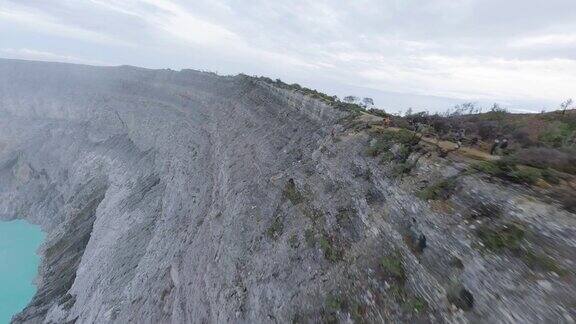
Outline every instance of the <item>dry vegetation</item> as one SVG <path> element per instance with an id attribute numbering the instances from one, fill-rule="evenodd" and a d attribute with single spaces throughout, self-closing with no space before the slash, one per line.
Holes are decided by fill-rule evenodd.
<path id="1" fill-rule="evenodd" d="M 388 114 L 382 110 L 365 108 L 361 103 L 344 100 L 295 84 L 289 84 L 263 77 L 253 79 L 287 90 L 295 91 L 319 100 L 337 109 L 350 112 L 350 115 L 341 121 L 346 129 L 360 131 L 367 130 L 373 138 L 366 150 L 367 155 L 377 158 L 384 163 L 393 163 L 395 175 L 401 176 L 410 173 L 415 163 L 407 159 L 412 153 L 421 152 L 423 144 L 434 146 L 440 157 L 445 158 L 451 153 L 468 160 L 471 170 L 504 180 L 530 186 L 538 186 L 545 189 L 545 195 L 559 202 L 569 211 L 576 212 L 576 129 L 576 109 L 571 110 L 563 109 L 554 112 L 527 114 L 513 114 L 495 105 L 487 112 L 483 112 L 471 103 L 458 106 L 451 112 L 431 114 L 424 112 L 409 114 L 402 116 Z M 440 187 L 422 191 L 420 195 L 426 199 L 436 199 L 441 193 Z M 491 148 L 495 140 L 508 140 L 507 147 L 497 149 L 495 154 L 491 155 Z M 381 119 L 389 120 L 389 124 L 385 126 Z M 400 150 L 391 150 L 396 145 Z M 380 120 L 375 124 L 374 119 Z"/>

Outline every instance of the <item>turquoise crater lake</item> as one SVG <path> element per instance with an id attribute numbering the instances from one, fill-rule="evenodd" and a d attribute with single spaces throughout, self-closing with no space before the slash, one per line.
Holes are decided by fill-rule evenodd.
<path id="1" fill-rule="evenodd" d="M 9 323 L 13 315 L 21 311 L 31 300 L 36 290 L 33 280 L 37 274 L 40 258 L 36 253 L 37 250 L 45 236 L 39 227 L 21 220 L 14 221 L 4 222 L 0 221 L 0 324 Z"/>

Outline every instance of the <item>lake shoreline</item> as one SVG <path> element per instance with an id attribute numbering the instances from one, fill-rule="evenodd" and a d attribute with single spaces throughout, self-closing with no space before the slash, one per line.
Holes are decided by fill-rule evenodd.
<path id="1" fill-rule="evenodd" d="M 38 272 L 41 259 L 38 250 L 46 236 L 39 226 L 30 223 L 24 220 L 13 220 L 9 221 L 0 221 L 0 324 L 9 323 L 14 315 L 23 310 L 32 299 L 37 289 L 35 282 Z"/>

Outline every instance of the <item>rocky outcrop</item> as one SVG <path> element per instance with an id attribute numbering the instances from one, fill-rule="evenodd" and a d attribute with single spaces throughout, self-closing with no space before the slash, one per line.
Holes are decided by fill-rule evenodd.
<path id="1" fill-rule="evenodd" d="M 40 250 L 42 260 L 37 280 L 38 290 L 28 307 L 14 318 L 14 322 L 45 323 L 91 323 L 316 322 L 320 321 L 395 322 L 574 322 L 576 297 L 573 268 L 576 241 L 574 215 L 549 202 L 544 202 L 528 189 L 467 172 L 463 164 L 416 151 L 408 161 L 414 161 L 413 170 L 398 172 L 398 165 L 379 161 L 364 154 L 372 136 L 360 128 L 349 127 L 350 116 L 309 97 L 244 76 L 226 77 L 193 71 L 149 70 L 130 67 L 94 67 L 63 64 L 0 60 L 0 219 L 24 218 L 41 226 L 48 235 Z M 438 200 L 418 197 L 417 193 L 440 180 L 454 176 L 455 188 Z"/>

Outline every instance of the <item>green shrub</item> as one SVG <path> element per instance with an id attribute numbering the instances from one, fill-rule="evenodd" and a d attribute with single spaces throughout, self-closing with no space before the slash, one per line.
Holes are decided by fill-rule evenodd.
<path id="1" fill-rule="evenodd" d="M 516 161 L 512 158 L 507 157 L 494 161 L 483 161 L 471 166 L 475 169 L 494 176 L 505 176 L 516 168 Z"/>
<path id="2" fill-rule="evenodd" d="M 326 259 L 333 263 L 340 261 L 342 258 L 342 252 L 333 245 L 332 239 L 325 234 L 324 235 L 320 237 L 319 241 L 320 247 L 322 250 Z"/>
<path id="3" fill-rule="evenodd" d="M 398 151 L 397 156 L 397 160 L 400 162 L 404 162 L 409 158 L 413 151 L 412 146 L 404 145 L 405 144 L 401 145 L 399 150 Z"/>
<path id="4" fill-rule="evenodd" d="M 296 205 L 304 201 L 304 197 L 302 195 L 298 190 L 293 179 L 289 179 L 286 184 L 283 193 L 284 197 L 289 200 L 295 205 Z"/>
<path id="5" fill-rule="evenodd" d="M 389 151 L 385 151 L 382 155 L 381 158 L 380 163 L 386 164 L 392 162 L 394 159 L 394 155 L 393 153 Z"/>
<path id="6" fill-rule="evenodd" d="M 402 302 L 402 308 L 403 308 L 407 311 L 411 312 L 420 313 L 426 309 L 428 308 L 428 303 L 423 298 L 417 297 L 406 297 Z"/>
<path id="7" fill-rule="evenodd" d="M 515 165 L 516 161 L 510 158 L 504 158 L 494 162 L 488 161 L 481 162 L 473 165 L 472 168 L 490 175 L 518 183 L 533 184 L 540 178 L 542 177 L 540 170 L 532 167 L 519 167 Z"/>
<path id="8" fill-rule="evenodd" d="M 414 133 L 410 131 L 404 129 L 400 129 L 402 130 L 396 131 L 394 137 L 395 141 L 405 145 L 410 145 L 408 146 L 416 145 L 419 141 L 419 137 Z"/>
<path id="9" fill-rule="evenodd" d="M 486 201 L 482 198 L 471 203 L 469 208 L 471 217 L 475 219 L 486 218 L 493 219 L 497 219 L 501 217 L 503 212 L 501 207 L 497 204 Z"/>
<path id="10" fill-rule="evenodd" d="M 336 215 L 336 220 L 339 225 L 343 225 L 348 224 L 351 220 L 354 215 L 355 217 L 355 210 L 350 206 L 348 207 L 339 209 Z"/>
<path id="11" fill-rule="evenodd" d="M 368 110 L 369 113 L 373 115 L 385 118 L 391 116 L 388 114 L 383 110 L 379 109 L 372 108 Z"/>
<path id="12" fill-rule="evenodd" d="M 346 307 L 346 303 L 339 295 L 329 294 L 326 298 L 324 302 L 324 310 L 320 313 L 322 317 L 321 323 L 338 323 L 338 312 L 339 312 Z"/>
<path id="13" fill-rule="evenodd" d="M 352 103 L 348 103 L 339 101 L 336 101 L 332 103 L 332 107 L 339 110 L 348 112 L 357 113 L 363 113 L 365 110 L 360 106 L 356 104 Z"/>
<path id="14" fill-rule="evenodd" d="M 389 150 L 391 147 L 391 143 L 388 142 L 380 139 L 376 139 L 368 148 L 367 151 L 367 155 L 369 156 L 376 157 L 382 153 Z"/>
<path id="15" fill-rule="evenodd" d="M 412 170 L 414 166 L 413 164 L 406 162 L 401 162 L 397 164 L 396 164 L 392 170 L 392 172 L 393 176 L 400 177 L 401 177 L 406 174 L 409 174 Z"/>
<path id="16" fill-rule="evenodd" d="M 333 295 L 329 295 L 327 298 L 325 303 L 327 310 L 332 311 L 338 311 L 343 308 L 343 303 L 342 299 L 338 296 Z"/>
<path id="17" fill-rule="evenodd" d="M 490 175 L 497 176 L 501 175 L 502 174 L 502 170 L 494 163 L 489 161 L 484 161 L 472 165 L 473 170 L 474 169 Z"/>
<path id="18" fill-rule="evenodd" d="M 568 173 L 576 174 L 576 151 L 572 149 L 566 148 L 559 149 L 543 147 L 531 147 L 529 148 L 520 150 L 514 154 L 514 157 L 519 163 L 538 168 L 543 169 L 549 168 Z"/>
<path id="19" fill-rule="evenodd" d="M 298 248 L 300 244 L 299 245 L 298 236 L 295 234 L 293 234 L 288 241 L 289 246 L 294 249 Z"/>
<path id="20" fill-rule="evenodd" d="M 315 223 L 320 220 L 324 217 L 324 212 L 318 209 L 317 209 L 310 205 L 306 205 L 300 209 L 304 215 L 305 216 L 310 219 L 313 223 Z"/>
<path id="21" fill-rule="evenodd" d="M 491 227 L 487 225 L 481 226 L 477 231 L 477 235 L 486 248 L 494 252 L 502 252 L 505 250 L 518 250 L 525 235 L 524 229 L 519 225 L 512 223 L 505 224 L 495 227 Z"/>
<path id="22" fill-rule="evenodd" d="M 547 255 L 537 252 L 533 252 L 526 246 L 521 246 L 526 236 L 526 231 L 521 225 L 511 223 L 491 227 L 484 225 L 478 229 L 477 234 L 485 248 L 497 253 L 501 253 L 506 251 L 510 251 L 514 253 L 513 255 L 519 258 L 530 268 L 537 271 L 555 272 L 560 275 L 565 275 L 568 271 L 560 266 L 554 259 Z"/>
<path id="23" fill-rule="evenodd" d="M 280 217 L 276 217 L 271 225 L 267 230 L 267 235 L 272 239 L 276 239 L 281 236 L 281 235 L 283 231 L 283 223 Z"/>
<path id="24" fill-rule="evenodd" d="M 559 187 L 557 188 L 553 188 L 552 193 L 552 197 L 560 203 L 564 209 L 572 213 L 576 213 L 576 196 L 573 189 L 569 187 Z"/>
<path id="25" fill-rule="evenodd" d="M 424 189 L 417 194 L 417 196 L 425 200 L 437 200 L 441 199 L 444 200 L 448 199 L 453 191 L 455 190 L 457 182 L 457 176 L 452 176 L 441 181 L 431 186 Z"/>
<path id="26" fill-rule="evenodd" d="M 404 267 L 402 263 L 402 255 L 398 252 L 394 252 L 393 254 L 383 257 L 381 261 L 382 270 L 387 277 L 393 278 L 402 283 L 406 280 L 406 275 Z"/>
<path id="27" fill-rule="evenodd" d="M 540 134 L 539 139 L 540 141 L 549 146 L 557 148 L 564 146 L 568 141 L 572 133 L 572 130 L 569 124 L 560 121 L 556 121 L 551 124 L 547 127 L 545 131 Z"/>
<path id="28" fill-rule="evenodd" d="M 376 157 L 385 152 L 386 155 L 383 159 L 384 162 L 395 159 L 401 162 L 405 162 L 414 151 L 414 147 L 419 143 L 419 139 L 413 132 L 402 129 L 398 131 L 386 130 L 377 132 L 375 136 L 375 140 L 372 141 L 366 152 L 368 156 Z M 395 158 L 389 150 L 390 150 L 394 144 L 399 144 L 400 148 Z"/>
<path id="29" fill-rule="evenodd" d="M 560 180 L 555 171 L 551 169 L 545 169 L 541 171 L 541 175 L 543 179 L 547 182 L 551 184 L 555 184 L 556 185 L 560 183 Z"/>
<path id="30" fill-rule="evenodd" d="M 311 248 L 312 247 L 314 246 L 316 242 L 316 238 L 315 237 L 314 232 L 311 228 L 307 228 L 304 233 L 304 236 L 307 246 Z"/>
<path id="31" fill-rule="evenodd" d="M 524 167 L 519 169 L 511 171 L 509 174 L 515 182 L 521 183 L 534 184 L 537 180 L 541 178 L 541 173 L 538 169 L 530 167 Z"/>
<path id="32" fill-rule="evenodd" d="M 554 272 L 562 276 L 567 274 L 567 270 L 562 267 L 552 258 L 546 255 L 538 253 L 535 253 L 531 251 L 525 251 L 521 257 L 524 262 L 533 270 L 542 270 L 548 272 Z"/>

